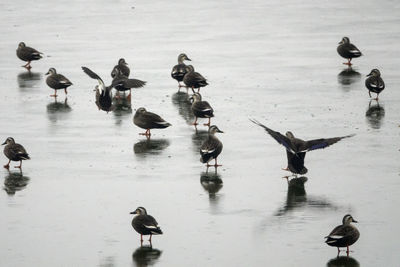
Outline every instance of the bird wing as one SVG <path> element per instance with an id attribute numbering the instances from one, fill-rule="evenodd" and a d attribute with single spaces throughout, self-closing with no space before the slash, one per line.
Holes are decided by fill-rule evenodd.
<path id="1" fill-rule="evenodd" d="M 146 112 L 141 115 L 144 121 L 147 121 L 161 125 L 165 125 L 170 124 L 167 122 L 163 119 L 157 114 L 150 112 Z"/>
<path id="2" fill-rule="evenodd" d="M 206 142 L 203 143 L 200 149 L 200 154 L 203 155 L 210 154 L 214 152 L 221 143 L 220 142 L 217 138 L 213 137 L 215 138 L 208 138 Z"/>
<path id="3" fill-rule="evenodd" d="M 356 134 L 351 134 L 353 135 L 349 135 L 340 137 L 329 138 L 325 139 L 323 138 L 319 139 L 311 140 L 304 142 L 303 147 L 302 146 L 299 150 L 302 152 L 310 151 L 318 149 L 323 149 L 331 145 L 336 143 L 341 140 L 345 138 L 353 137 Z"/>
<path id="4" fill-rule="evenodd" d="M 59 74 L 55 74 L 57 75 L 54 75 L 54 77 L 57 81 L 59 84 L 72 85 L 72 82 L 63 75 Z"/>
<path id="5" fill-rule="evenodd" d="M 127 88 L 140 88 L 145 86 L 146 82 L 147 81 L 143 81 L 136 79 L 126 79 L 125 81 L 124 79 L 124 83 L 123 86 Z"/>
<path id="6" fill-rule="evenodd" d="M 199 101 L 194 103 L 193 108 L 201 112 L 207 112 L 207 111 L 212 113 L 213 111 L 213 109 L 207 101 Z"/>
<path id="7" fill-rule="evenodd" d="M 30 159 L 29 155 L 28 154 L 23 146 L 19 144 L 13 144 L 8 151 L 12 157 L 19 156 L 17 157 L 21 157 L 25 159 Z"/>
<path id="8" fill-rule="evenodd" d="M 93 71 L 86 67 L 82 67 L 82 69 L 90 78 L 98 80 L 100 86 L 105 87 L 105 85 L 102 79 L 94 72 Z"/>
<path id="9" fill-rule="evenodd" d="M 349 52 L 352 54 L 356 56 L 361 56 L 362 54 L 360 50 L 354 45 L 353 44 L 349 44 Z"/>
<path id="10" fill-rule="evenodd" d="M 278 132 L 274 131 L 271 129 L 262 124 L 256 120 L 254 119 L 250 119 L 250 121 L 263 128 L 267 131 L 269 135 L 275 139 L 279 144 L 283 145 L 286 149 L 295 154 L 296 154 L 296 149 L 292 147 L 292 144 L 289 138 L 285 136 Z"/>

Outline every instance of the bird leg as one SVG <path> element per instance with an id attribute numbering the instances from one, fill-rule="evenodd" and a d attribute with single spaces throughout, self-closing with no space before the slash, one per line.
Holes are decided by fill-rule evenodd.
<path id="1" fill-rule="evenodd" d="M 20 165 L 19 166 L 15 166 L 14 168 L 18 168 L 21 169 L 22 167 L 22 160 L 20 160 Z"/>
<path id="2" fill-rule="evenodd" d="M 371 93 L 372 92 L 368 91 L 370 99 L 372 97 L 371 94 Z"/>
<path id="3" fill-rule="evenodd" d="M 195 120 L 192 124 L 192 125 L 197 126 L 198 125 L 197 120 L 198 119 L 197 116 Z"/>
<path id="4" fill-rule="evenodd" d="M 141 233 L 140 243 L 141 241 L 141 247 L 143 244 L 143 235 Z"/>
<path id="5" fill-rule="evenodd" d="M 210 122 L 211 118 L 207 118 L 209 119 L 208 123 L 202 124 L 205 126 L 210 126 Z"/>
<path id="6" fill-rule="evenodd" d="M 340 250 L 338 246 L 337 248 L 338 252 L 337 257 L 339 256 L 340 252 Z"/>
<path id="7" fill-rule="evenodd" d="M 57 92 L 55 88 L 54 90 L 54 94 L 49 96 L 53 97 L 57 97 Z"/>
<path id="8" fill-rule="evenodd" d="M 353 59 L 348 59 L 348 62 L 342 63 L 345 65 L 350 66 L 348 67 L 352 66 L 351 60 Z"/>
<path id="9" fill-rule="evenodd" d="M 216 168 L 220 166 L 221 166 L 223 165 L 218 165 L 217 162 L 217 158 L 215 158 L 215 164 L 210 166 L 214 166 Z"/>
<path id="10" fill-rule="evenodd" d="M 288 167 L 284 168 L 281 169 L 285 171 L 290 171 Z"/>
<path id="11" fill-rule="evenodd" d="M 149 137 L 151 136 L 150 129 L 147 129 L 145 133 L 139 133 L 139 135 L 143 135 L 147 137 L 147 138 L 151 138 Z"/>
<path id="12" fill-rule="evenodd" d="M 69 93 L 67 92 L 67 88 L 64 88 L 65 94 Z"/>
<path id="13" fill-rule="evenodd" d="M 11 160 L 9 160 L 9 161 L 6 165 L 2 166 L 7 169 L 9 169 L 9 167 Z"/>
<path id="14" fill-rule="evenodd" d="M 151 245 L 152 239 L 152 235 L 150 233 L 150 237 L 148 241 L 150 242 Z"/>
<path id="15" fill-rule="evenodd" d="M 28 61 L 25 65 L 21 66 L 24 67 L 29 70 L 33 67 L 30 66 L 31 61 Z"/>
<path id="16" fill-rule="evenodd" d="M 376 101 L 380 100 L 377 98 L 379 97 L 379 93 L 378 93 L 376 98 L 375 99 Z"/>

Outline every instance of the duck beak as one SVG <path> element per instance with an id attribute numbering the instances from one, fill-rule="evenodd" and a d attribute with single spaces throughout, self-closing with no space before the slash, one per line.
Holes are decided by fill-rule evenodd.
<path id="1" fill-rule="evenodd" d="M 136 214 L 136 211 L 132 211 L 134 212 L 130 212 L 130 214 Z"/>
<path id="2" fill-rule="evenodd" d="M 2 145 L 4 145 L 8 142 L 4 141 L 6 142 L 2 143 Z"/>
<path id="3" fill-rule="evenodd" d="M 353 223 L 357 223 L 359 222 L 353 219 L 352 221 Z"/>
<path id="4" fill-rule="evenodd" d="M 191 59 L 187 57 L 186 60 L 191 61 L 193 61 Z"/>
<path id="5" fill-rule="evenodd" d="M 372 72 L 367 75 L 365 76 L 367 77 L 372 76 Z"/>
<path id="6" fill-rule="evenodd" d="M 49 74 L 49 70 L 48 72 L 44 75 L 48 75 Z"/>
<path id="7" fill-rule="evenodd" d="M 217 133 L 218 132 L 221 133 L 225 133 L 224 132 L 218 129 Z"/>

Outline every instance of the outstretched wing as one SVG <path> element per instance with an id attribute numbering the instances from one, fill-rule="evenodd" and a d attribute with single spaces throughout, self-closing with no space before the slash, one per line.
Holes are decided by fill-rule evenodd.
<path id="1" fill-rule="evenodd" d="M 128 79 L 124 81 L 124 86 L 128 88 L 140 88 L 144 86 L 145 86 L 146 82 L 147 81 L 143 81 L 136 79 Z"/>
<path id="2" fill-rule="evenodd" d="M 353 135 L 349 135 L 340 137 L 329 138 L 325 139 L 324 138 L 306 141 L 304 144 L 305 147 L 301 149 L 302 152 L 315 150 L 318 149 L 323 149 L 331 145 L 336 143 L 345 138 L 347 138 L 355 136 L 355 134 L 351 134 Z"/>
<path id="3" fill-rule="evenodd" d="M 271 129 L 262 124 L 256 120 L 254 119 L 250 119 L 250 121 L 263 128 L 267 131 L 269 135 L 275 139 L 279 144 L 283 145 L 286 149 L 295 154 L 296 154 L 295 150 L 292 146 L 291 142 L 288 137 L 285 136 L 278 132 L 274 131 Z"/>
<path id="4" fill-rule="evenodd" d="M 82 69 L 90 78 L 98 80 L 99 84 L 104 87 L 105 87 L 105 85 L 103 81 L 96 73 L 89 69 L 89 68 L 81 66 L 83 67 L 81 67 Z"/>

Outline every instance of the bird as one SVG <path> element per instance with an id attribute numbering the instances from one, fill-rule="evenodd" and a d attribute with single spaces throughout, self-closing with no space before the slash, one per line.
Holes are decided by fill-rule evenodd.
<path id="1" fill-rule="evenodd" d="M 4 166 L 4 168 L 9 169 L 10 162 L 13 161 L 20 161 L 20 165 L 14 167 L 21 169 L 22 167 L 22 160 L 29 160 L 30 158 L 27 152 L 23 146 L 17 143 L 16 144 L 14 140 L 12 137 L 8 137 L 2 145 L 6 145 L 3 151 L 5 156 L 9 159 L 8 163 Z"/>
<path id="2" fill-rule="evenodd" d="M 352 222 L 357 223 L 357 221 L 349 214 L 348 214 L 343 217 L 342 224 L 334 228 L 329 235 L 325 237 L 326 239 L 325 243 L 329 245 L 329 246 L 333 246 L 337 247 L 338 251 L 338 256 L 340 252 L 340 247 L 347 247 L 347 256 L 349 253 L 349 247 L 353 244 L 359 239 L 360 235 L 359 231 L 358 230 L 355 226 L 350 223 Z"/>
<path id="3" fill-rule="evenodd" d="M 42 53 L 31 47 L 26 46 L 24 42 L 20 42 L 16 51 L 17 57 L 23 61 L 26 61 L 27 63 L 21 67 L 24 67 L 29 70 L 32 68 L 30 64 L 32 62 L 30 61 L 38 60 L 42 58 Z"/>
<path id="4" fill-rule="evenodd" d="M 112 87 L 108 86 L 110 87 L 105 86 L 105 85 L 102 79 L 98 75 L 88 68 L 86 67 L 81 67 L 84 72 L 90 77 L 97 80 L 99 84 L 95 86 L 96 96 L 96 104 L 98 108 L 108 112 L 113 109 L 112 108 Z"/>
<path id="5" fill-rule="evenodd" d="M 191 65 L 187 65 L 186 68 L 186 73 L 183 79 L 184 84 L 188 87 L 186 88 L 192 88 L 193 93 L 194 91 L 194 89 L 198 89 L 198 93 L 199 92 L 201 87 L 204 87 L 208 85 L 207 81 L 200 73 L 196 72 L 195 71 L 193 66 Z"/>
<path id="6" fill-rule="evenodd" d="M 141 245 L 143 242 L 143 235 L 150 235 L 149 242 L 152 243 L 152 235 L 159 235 L 163 234 L 163 233 L 157 222 L 153 216 L 149 215 L 148 216 L 146 209 L 143 207 L 139 207 L 134 211 L 129 214 L 136 214 L 138 215 L 133 218 L 131 225 L 132 223 L 132 226 L 135 230 L 137 232 L 141 235 Z"/>
<path id="7" fill-rule="evenodd" d="M 183 53 L 178 56 L 178 64 L 173 67 L 171 73 L 171 77 L 174 79 L 178 81 L 179 91 L 181 87 L 186 87 L 180 83 L 183 79 L 187 71 L 186 65 L 184 63 L 185 60 L 190 61 L 192 60 L 185 54 Z"/>
<path id="8" fill-rule="evenodd" d="M 117 65 L 115 66 L 114 67 L 111 73 L 111 77 L 113 78 L 117 75 L 116 70 L 118 69 L 124 76 L 129 77 L 130 71 L 129 67 L 124 58 L 120 58 Z"/>
<path id="9" fill-rule="evenodd" d="M 191 108 L 193 113 L 195 117 L 195 122 L 194 120 L 193 125 L 198 125 L 197 120 L 199 118 L 208 118 L 208 123 L 204 124 L 204 126 L 210 126 L 210 121 L 212 117 L 214 117 L 213 113 L 214 111 L 213 109 L 207 101 L 202 101 L 202 96 L 198 93 L 194 93 L 192 97 L 189 99 L 193 100 Z"/>
<path id="10" fill-rule="evenodd" d="M 125 91 L 129 90 L 131 93 L 131 88 L 140 88 L 144 86 L 145 86 L 146 82 L 141 80 L 128 78 L 128 77 L 124 75 L 122 71 L 119 69 L 114 69 L 115 76 L 113 78 L 111 86 L 117 90 L 118 91 Z"/>
<path id="11" fill-rule="evenodd" d="M 377 94 L 377 97 L 374 99 L 378 101 L 379 94 L 385 89 L 385 84 L 382 78 L 381 79 L 381 74 L 379 70 L 377 69 L 372 69 L 370 73 L 366 76 L 368 77 L 365 81 L 365 86 L 367 87 L 370 98 L 372 97 L 371 95 L 371 91 L 372 92 Z"/>
<path id="12" fill-rule="evenodd" d="M 343 37 L 337 48 L 337 51 L 340 56 L 348 60 L 349 61 L 342 64 L 350 66 L 352 65 L 351 61 L 353 58 L 357 58 L 361 56 L 362 54 L 360 50 L 354 45 L 351 43 L 348 37 Z"/>
<path id="13" fill-rule="evenodd" d="M 169 127 L 171 124 L 167 122 L 158 115 L 154 113 L 146 111 L 147 110 L 143 107 L 139 107 L 141 108 L 138 108 L 134 116 L 133 120 L 134 124 L 141 128 L 146 129 L 146 133 L 140 133 L 140 135 L 145 135 L 148 139 L 151 136 L 150 129 L 160 129 Z"/>
<path id="14" fill-rule="evenodd" d="M 222 151 L 223 147 L 223 145 L 221 141 L 216 137 L 215 138 L 215 133 L 224 133 L 215 125 L 211 125 L 208 131 L 208 137 L 201 146 L 200 149 L 200 156 L 201 154 L 200 162 L 205 163 L 207 163 L 207 168 L 211 166 L 217 167 L 223 165 L 218 165 L 217 160 L 217 158 Z M 215 158 L 215 164 L 213 165 L 209 165 L 208 163 Z"/>
<path id="15" fill-rule="evenodd" d="M 54 89 L 54 95 L 50 95 L 50 96 L 57 97 L 57 90 L 60 89 L 64 89 L 66 95 L 67 93 L 67 88 L 72 85 L 72 82 L 64 76 L 61 74 L 57 74 L 56 69 L 54 68 L 50 68 L 46 75 L 50 75 L 46 78 L 46 82 L 48 86 Z"/>
<path id="16" fill-rule="evenodd" d="M 256 120 L 250 118 L 250 121 L 263 128 L 267 131 L 269 135 L 286 148 L 288 163 L 288 167 L 282 170 L 289 171 L 296 175 L 297 174 L 305 174 L 309 171 L 304 165 L 304 161 L 306 152 L 318 149 L 322 149 L 336 143 L 344 138 L 348 138 L 354 136 L 354 134 L 340 137 L 327 138 L 323 138 L 305 141 L 301 139 L 295 137 L 292 132 L 289 131 L 284 135 L 269 128 L 262 124 Z"/>

